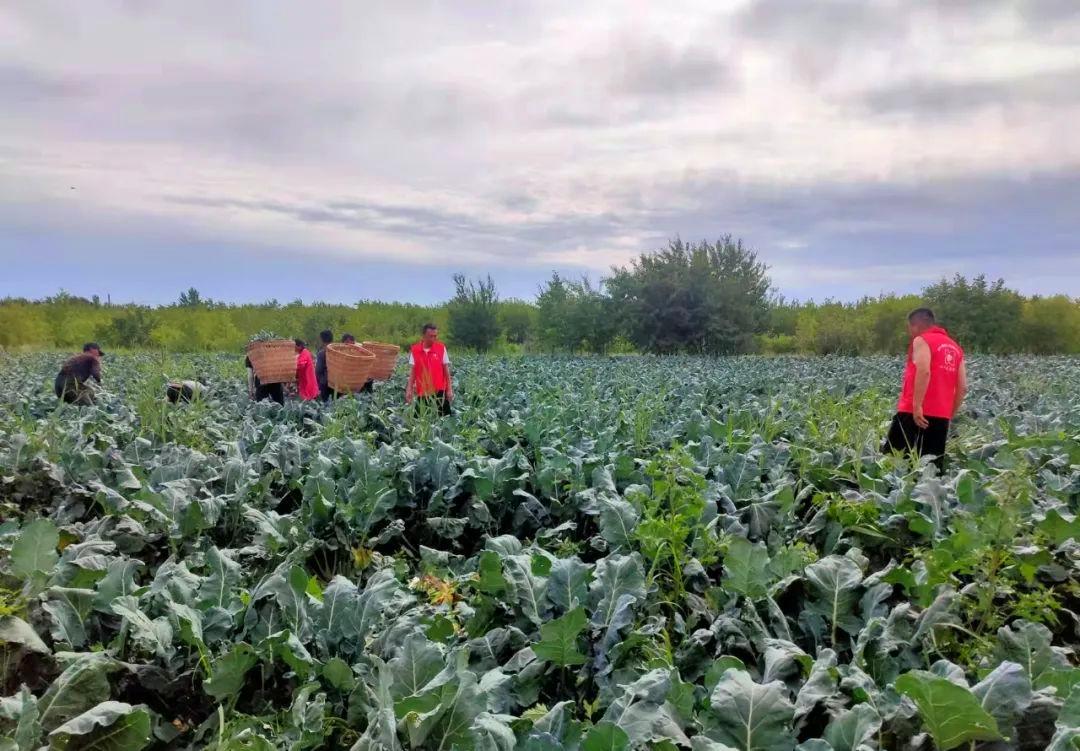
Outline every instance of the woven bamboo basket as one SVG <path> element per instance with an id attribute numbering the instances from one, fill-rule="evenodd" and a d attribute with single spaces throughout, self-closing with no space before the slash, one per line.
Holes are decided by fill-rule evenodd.
<path id="1" fill-rule="evenodd" d="M 371 371 L 377 359 L 376 355 L 365 348 L 354 344 L 338 344 L 328 344 L 326 357 L 328 385 L 337 392 L 346 393 L 356 391 L 363 387 L 370 377 Z"/>
<path id="2" fill-rule="evenodd" d="M 362 346 L 375 354 L 376 360 L 369 377 L 375 380 L 385 381 L 391 378 L 395 369 L 400 349 L 397 345 L 365 341 Z"/>
<path id="3" fill-rule="evenodd" d="M 295 348 L 295 343 L 291 340 L 254 341 L 248 345 L 247 354 L 257 377 L 262 384 L 285 383 L 296 381 L 297 365 L 297 356 Z"/>

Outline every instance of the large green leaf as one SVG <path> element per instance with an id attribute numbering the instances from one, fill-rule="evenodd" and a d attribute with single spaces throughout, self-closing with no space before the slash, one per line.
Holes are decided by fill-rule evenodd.
<path id="1" fill-rule="evenodd" d="M 578 638 L 586 626 L 588 620 L 583 608 L 576 608 L 563 616 L 543 624 L 540 629 L 541 640 L 533 644 L 533 650 L 539 658 L 561 667 L 584 664 L 587 658 L 578 649 Z"/>
<path id="2" fill-rule="evenodd" d="M 795 746 L 795 738 L 793 732 L 794 707 L 787 697 L 783 683 L 757 684 L 744 670 L 728 669 L 711 693 L 710 702 L 713 714 L 705 732 L 712 739 L 744 751 L 784 751 Z"/>
<path id="3" fill-rule="evenodd" d="M 874 748 L 874 739 L 882 725 L 882 719 L 878 711 L 871 704 L 863 703 L 842 712 L 833 718 L 825 729 L 824 738 L 835 751 L 859 751 L 863 749 Z"/>
<path id="4" fill-rule="evenodd" d="M 27 577 L 37 573 L 47 574 L 52 571 L 59 558 L 56 549 L 59 542 L 59 533 L 54 523 L 48 519 L 42 518 L 28 523 L 20 532 L 10 552 L 12 573 L 21 577 Z"/>
<path id="5" fill-rule="evenodd" d="M 137 598 L 129 596 L 117 598 L 112 605 L 113 612 L 121 616 L 130 629 L 129 636 L 137 646 L 167 661 L 174 652 L 172 627 L 165 617 L 152 620 L 140 610 Z"/>
<path id="6" fill-rule="evenodd" d="M 108 675 L 116 666 L 108 656 L 101 653 L 91 653 L 77 656 L 52 683 L 38 703 L 39 721 L 45 731 L 50 731 L 108 698 L 110 694 Z"/>
<path id="7" fill-rule="evenodd" d="M 608 708 L 601 720 L 623 729 L 629 738 L 632 748 L 655 742 L 669 741 L 687 746 L 689 741 L 675 716 L 674 711 L 668 700 L 673 685 L 670 670 L 656 669 L 647 673 L 628 686 L 623 687 L 622 692 Z"/>
<path id="8" fill-rule="evenodd" d="M 753 599 L 764 597 L 766 593 L 769 557 L 766 547 L 763 543 L 752 543 L 743 537 L 733 537 L 728 544 L 728 549 L 724 559 L 724 572 L 723 581 L 724 587 Z"/>
<path id="9" fill-rule="evenodd" d="M 8 615 L 0 617 L 0 646 L 16 647 L 40 654 L 50 654 L 50 650 L 28 623 L 17 617 Z"/>
<path id="10" fill-rule="evenodd" d="M 258 656 L 251 645 L 244 643 L 238 643 L 226 654 L 213 662 L 210 678 L 203 683 L 204 691 L 219 702 L 238 693 L 244 684 L 247 672 L 253 668 L 258 662 Z"/>
<path id="11" fill-rule="evenodd" d="M 1016 663 L 1003 662 L 982 680 L 972 688 L 972 692 L 979 701 L 983 709 L 997 720 L 999 729 L 1006 730 L 1011 728 L 1032 702 L 1031 683 L 1023 667 Z"/>
<path id="12" fill-rule="evenodd" d="M 106 701 L 71 719 L 49 733 L 50 747 L 59 751 L 138 751 L 149 744 L 151 732 L 151 717 L 145 709 L 114 701 Z"/>
<path id="13" fill-rule="evenodd" d="M 823 617 L 831 628 L 830 644 L 836 645 L 838 628 L 852 635 L 857 634 L 862 624 L 853 612 L 858 601 L 863 574 L 858 565 L 848 557 L 831 555 L 813 564 L 807 566 L 804 573 L 810 589 L 810 598 L 806 604 L 806 609 Z"/>
<path id="14" fill-rule="evenodd" d="M 586 603 L 588 594 L 588 585 L 592 577 L 592 568 L 576 557 L 559 558 L 552 562 L 552 566 L 548 578 L 547 596 L 559 611 L 566 612 Z"/>
<path id="15" fill-rule="evenodd" d="M 978 698 L 968 689 L 949 680 L 925 671 L 911 671 L 899 677 L 896 682 L 896 690 L 914 701 L 927 728 L 940 750 L 945 751 L 973 741 L 988 741 L 999 740 L 1001 736 L 995 719 L 981 706 Z"/>
<path id="16" fill-rule="evenodd" d="M 582 751 L 625 751 L 630 748 L 630 739 L 626 732 L 615 724 L 608 722 L 601 722 L 591 728 L 586 735 L 582 744 Z"/>
<path id="17" fill-rule="evenodd" d="M 547 615 L 547 604 L 546 591 L 548 584 L 547 577 L 534 575 L 532 556 L 525 554 L 506 556 L 503 560 L 503 570 L 508 586 L 508 598 L 519 606 L 523 615 L 534 625 L 539 626 L 543 623 Z"/>

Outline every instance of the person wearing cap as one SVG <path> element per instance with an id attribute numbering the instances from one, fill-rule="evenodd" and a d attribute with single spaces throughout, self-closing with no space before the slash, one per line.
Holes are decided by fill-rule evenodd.
<path id="1" fill-rule="evenodd" d="M 450 360 L 444 344 L 438 340 L 438 328 L 429 322 L 422 327 L 422 340 L 411 346 L 409 361 L 411 371 L 406 384 L 405 399 L 407 403 L 412 403 L 415 395 L 419 407 L 420 403 L 432 404 L 441 416 L 445 416 L 451 414 L 451 403 L 454 397 L 450 369 Z"/>
<path id="2" fill-rule="evenodd" d="M 327 346 L 333 342 L 333 334 L 331 330 L 327 329 L 320 332 L 320 346 L 315 358 L 315 373 L 320 392 L 320 399 L 324 402 L 329 401 L 332 395 L 332 391 L 329 386 L 328 380 L 327 359 Z"/>
<path id="3" fill-rule="evenodd" d="M 73 356 L 64 363 L 55 379 L 54 388 L 57 397 L 68 403 L 86 406 L 96 403 L 93 389 L 87 382 L 92 379 L 100 385 L 101 379 L 100 357 L 104 354 L 96 342 L 85 343 L 81 354 Z"/>

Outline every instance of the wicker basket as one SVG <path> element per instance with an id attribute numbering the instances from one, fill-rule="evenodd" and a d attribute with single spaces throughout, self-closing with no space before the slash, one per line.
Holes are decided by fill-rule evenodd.
<path id="1" fill-rule="evenodd" d="M 375 380 L 385 381 L 391 378 L 395 369 L 400 349 L 397 345 L 365 341 L 362 346 L 375 354 L 376 360 L 369 377 Z"/>
<path id="2" fill-rule="evenodd" d="M 339 344 L 327 344 L 326 353 L 327 373 L 328 385 L 334 390 L 341 393 L 357 391 L 365 385 L 370 376 L 372 368 L 376 362 L 376 355 L 363 347 L 353 344 Z"/>
<path id="3" fill-rule="evenodd" d="M 247 348 L 247 355 L 261 384 L 286 383 L 296 381 L 297 371 L 297 356 L 294 342 L 290 340 L 271 340 L 251 342 Z"/>

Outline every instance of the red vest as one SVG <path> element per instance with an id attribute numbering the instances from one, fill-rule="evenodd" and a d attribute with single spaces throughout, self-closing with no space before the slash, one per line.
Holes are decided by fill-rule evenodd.
<path id="1" fill-rule="evenodd" d="M 435 341 L 430 350 L 425 351 L 422 343 L 412 344 L 411 353 L 413 362 L 412 369 L 412 376 L 418 396 L 428 396 L 440 391 L 445 391 L 446 387 L 445 371 L 443 364 L 445 353 L 445 347 L 441 342 Z"/>
<path id="2" fill-rule="evenodd" d="M 923 404 L 924 416 L 952 419 L 959 370 L 964 358 L 963 350 L 949 336 L 943 328 L 935 326 L 923 332 L 920 336 L 927 344 L 930 350 L 930 378 Z M 910 344 L 900 397 L 897 408 L 898 412 L 912 413 L 914 408 L 914 390 L 916 370 L 912 357 L 912 347 Z"/>

